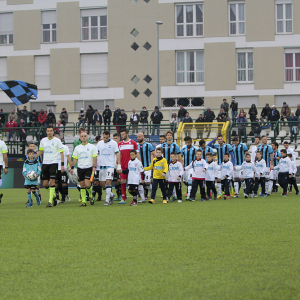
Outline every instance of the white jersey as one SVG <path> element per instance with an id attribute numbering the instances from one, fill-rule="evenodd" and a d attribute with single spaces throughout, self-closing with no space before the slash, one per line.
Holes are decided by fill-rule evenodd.
<path id="1" fill-rule="evenodd" d="M 228 179 L 232 179 L 233 173 L 233 165 L 231 161 L 226 161 L 228 162 L 223 161 L 221 165 L 222 166 L 218 166 L 221 171 L 221 180 Z M 228 176 L 227 178 L 225 177 Z"/>
<path id="2" fill-rule="evenodd" d="M 67 156 L 71 154 L 70 153 L 69 148 L 65 145 L 63 145 L 64 150 L 63 155 L 64 153 L 64 166 L 66 167 L 68 165 L 68 161 Z M 58 171 L 61 171 L 61 155 L 59 155 Z"/>
<path id="3" fill-rule="evenodd" d="M 257 146 L 254 146 L 251 151 L 251 162 L 255 163 L 256 160 Z"/>
<path id="4" fill-rule="evenodd" d="M 292 170 L 292 174 L 294 174 L 293 177 L 295 177 L 297 172 L 297 167 L 294 161 L 291 161 Z"/>
<path id="5" fill-rule="evenodd" d="M 265 177 L 266 165 L 266 163 L 264 159 L 260 159 L 262 160 L 257 161 L 259 160 L 256 161 L 255 166 L 256 170 L 255 171 L 255 177 Z"/>
<path id="6" fill-rule="evenodd" d="M 292 154 L 292 159 L 290 160 L 296 161 L 296 156 L 295 151 L 291 148 L 290 147 L 286 150 L 287 152 L 287 154 Z"/>
<path id="7" fill-rule="evenodd" d="M 4 153 L 8 153 L 8 150 L 6 145 L 4 141 L 0 141 L 0 151 L 1 149 L 0 154 L 0 165 L 4 166 L 3 152 Z"/>
<path id="8" fill-rule="evenodd" d="M 46 137 L 42 139 L 40 143 L 39 150 L 43 151 L 44 155 L 43 156 L 43 164 L 58 164 L 60 161 L 60 153 L 64 151 L 64 146 L 61 141 L 61 140 L 55 137 L 54 137 L 50 140 Z"/>
<path id="9" fill-rule="evenodd" d="M 207 169 L 207 164 L 205 160 L 201 158 L 202 159 L 198 160 L 197 159 L 192 162 L 186 167 L 185 166 L 185 170 L 189 170 L 189 169 L 193 168 L 193 170 L 192 179 L 201 180 L 205 180 L 205 172 L 202 171 L 206 169 Z"/>
<path id="10" fill-rule="evenodd" d="M 141 173 L 145 171 L 144 170 L 141 162 L 136 158 L 134 160 L 130 160 L 128 163 L 128 167 L 129 171 L 128 176 L 128 184 L 136 185 L 140 185 L 139 184 L 141 180 Z"/>
<path id="11" fill-rule="evenodd" d="M 235 166 L 236 170 L 242 171 L 241 179 L 242 178 L 247 179 L 254 178 L 255 170 L 256 170 L 255 165 L 254 163 L 250 161 L 251 162 L 244 161 L 241 166 Z"/>
<path id="12" fill-rule="evenodd" d="M 184 174 L 184 170 L 182 164 L 180 162 L 176 160 L 176 162 L 174 163 L 171 161 L 169 165 L 169 173 L 168 182 L 181 182 L 181 178 L 183 175 Z M 180 177 L 180 178 L 178 181 L 177 178 Z"/>
<path id="13" fill-rule="evenodd" d="M 207 167 L 205 175 L 205 180 L 208 181 L 215 181 L 215 178 L 217 178 L 217 171 L 218 167 L 216 162 L 212 161 L 211 162 L 207 162 Z"/>
<path id="14" fill-rule="evenodd" d="M 291 163 L 291 159 L 289 157 L 285 157 L 280 159 L 278 164 L 275 168 L 274 166 L 274 170 L 279 170 L 279 173 L 286 173 L 293 174 L 293 167 Z"/>
<path id="15" fill-rule="evenodd" d="M 97 157 L 98 153 L 97 148 L 93 145 L 88 143 L 87 145 L 83 145 L 83 144 L 76 146 L 73 153 L 73 158 L 77 159 L 78 161 L 78 168 L 83 169 L 91 168 L 93 165 L 93 157 Z"/>
<path id="16" fill-rule="evenodd" d="M 103 166 L 114 168 L 116 164 L 116 153 L 120 152 L 119 151 L 118 145 L 114 140 L 110 140 L 107 142 L 106 143 L 102 140 L 103 141 L 98 142 L 96 148 L 97 146 L 99 161 L 100 165 Z"/>

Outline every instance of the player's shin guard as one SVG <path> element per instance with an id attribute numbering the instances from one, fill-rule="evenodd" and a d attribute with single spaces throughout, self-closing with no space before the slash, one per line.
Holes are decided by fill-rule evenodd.
<path id="1" fill-rule="evenodd" d="M 31 207 L 32 205 L 32 199 L 31 192 L 29 192 L 28 195 L 28 203 Z"/>
<path id="2" fill-rule="evenodd" d="M 142 200 L 145 200 L 144 189 L 144 187 L 141 183 L 138 188 L 139 193 Z"/>
<path id="3" fill-rule="evenodd" d="M 126 198 L 126 183 L 121 183 L 121 188 L 122 200 L 124 200 L 125 202 Z"/>
<path id="4" fill-rule="evenodd" d="M 80 188 L 80 192 L 82 201 L 84 203 L 86 203 L 86 188 Z"/>
<path id="5" fill-rule="evenodd" d="M 222 186 L 221 181 L 217 181 L 217 187 L 218 195 L 221 195 L 222 191 Z"/>
<path id="6" fill-rule="evenodd" d="M 55 186 L 51 186 L 49 189 L 50 190 L 49 197 L 49 201 L 52 205 L 53 204 L 53 200 L 55 193 Z"/>
<path id="7" fill-rule="evenodd" d="M 92 198 L 93 197 L 92 192 L 92 185 L 91 187 L 87 189 L 89 198 Z"/>
<path id="8" fill-rule="evenodd" d="M 238 196 L 239 193 L 239 187 L 240 189 L 239 184 L 239 180 L 235 180 L 234 182 L 234 186 L 235 192 Z"/>
<path id="9" fill-rule="evenodd" d="M 111 194 L 112 186 L 106 186 L 106 190 L 105 188 L 106 194 L 106 202 L 109 202 L 110 200 Z"/>

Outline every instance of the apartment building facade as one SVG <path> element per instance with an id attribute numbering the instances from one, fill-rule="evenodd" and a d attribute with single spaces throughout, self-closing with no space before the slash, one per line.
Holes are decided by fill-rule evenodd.
<path id="1" fill-rule="evenodd" d="M 77 1 L 37 0 L 0 0 L 0 80 L 23 80 L 37 85 L 39 89 L 39 99 L 31 102 L 30 109 L 45 109 L 52 104 L 58 113 L 65 106 L 69 112 L 75 112 L 91 104 L 102 111 L 107 103 L 113 110 L 117 105 L 126 110 L 141 109 L 144 105 L 151 111 L 157 103 L 157 21 L 162 21 L 159 38 L 161 99 L 160 104 L 163 110 L 177 109 L 179 103 L 183 103 L 193 111 L 204 106 L 218 107 L 224 98 L 236 97 L 240 107 L 249 107 L 252 103 L 262 107 L 266 102 L 280 106 L 284 100 L 294 107 L 300 100 L 300 0 L 247 0 L 243 1 L 209 0 L 198 1 L 176 0 L 81 0 Z M 2 109 L 8 111 L 14 106 L 2 91 L 0 97 Z"/>

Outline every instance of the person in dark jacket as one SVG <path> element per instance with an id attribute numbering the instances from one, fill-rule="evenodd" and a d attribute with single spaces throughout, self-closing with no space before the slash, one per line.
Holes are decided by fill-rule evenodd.
<path id="1" fill-rule="evenodd" d="M 291 114 L 289 118 L 288 119 L 288 125 L 290 129 L 290 138 L 292 143 L 295 138 L 295 143 L 297 143 L 297 130 L 299 122 L 299 120 L 297 116 L 296 116 L 294 111 L 291 111 Z"/>
<path id="2" fill-rule="evenodd" d="M 88 127 L 87 134 L 91 133 L 90 132 L 90 125 L 93 125 L 93 116 L 95 112 L 95 111 L 91 105 L 89 105 L 87 110 L 86 113 L 86 120 L 88 123 Z"/>
<path id="3" fill-rule="evenodd" d="M 235 98 L 232 98 L 232 102 L 230 106 L 230 107 L 232 110 L 232 122 L 236 122 L 236 119 L 238 115 L 238 104 L 235 100 Z"/>
<path id="4" fill-rule="evenodd" d="M 55 124 L 56 124 L 56 119 L 55 115 L 52 111 L 52 109 L 49 109 L 49 114 L 48 112 L 46 124 L 50 125 Z"/>
<path id="5" fill-rule="evenodd" d="M 241 113 L 237 120 L 238 133 L 239 137 L 239 141 L 241 142 L 242 140 L 242 135 L 245 139 L 246 138 L 246 134 L 247 120 L 243 113 Z"/>
<path id="6" fill-rule="evenodd" d="M 3 112 L 3 109 L 0 109 L 0 128 L 4 126 L 3 125 L 5 124 L 5 116 Z"/>
<path id="7" fill-rule="evenodd" d="M 32 110 L 32 113 L 30 114 L 29 121 L 29 126 L 31 127 L 35 127 L 37 126 L 38 118 L 38 113 L 37 115 L 36 110 Z"/>
<path id="8" fill-rule="evenodd" d="M 149 114 L 145 106 L 144 105 L 140 114 L 140 123 L 143 124 L 142 127 L 142 131 L 145 135 L 146 128 L 145 124 L 148 124 L 148 120 Z M 148 133 L 148 125 L 147 127 L 147 135 Z"/>
<path id="9" fill-rule="evenodd" d="M 127 114 L 126 116 L 125 111 L 124 109 L 121 109 L 121 113 L 119 117 L 119 123 L 120 127 L 119 125 L 120 130 L 126 129 Z"/>
<path id="10" fill-rule="evenodd" d="M 26 127 L 26 122 L 22 119 L 20 119 L 20 122 L 18 126 L 19 127 L 18 129 L 20 141 L 21 143 L 22 141 L 25 142 L 26 140 L 26 135 L 27 137 L 26 130 L 23 128 L 21 127 Z"/>
<path id="11" fill-rule="evenodd" d="M 29 114 L 28 109 L 27 111 L 27 106 L 23 106 L 23 109 L 21 110 L 19 110 L 18 106 L 17 109 L 18 114 L 20 114 L 20 119 L 23 119 L 24 122 L 27 123 L 27 118 Z"/>
<path id="12" fill-rule="evenodd" d="M 195 125 L 195 127 L 197 131 L 197 139 L 202 139 L 203 137 L 204 125 L 197 125 L 199 124 Z M 195 123 L 201 123 L 206 122 L 205 119 L 205 117 L 201 114 L 199 114 L 199 116 L 195 121 Z"/>
<path id="13" fill-rule="evenodd" d="M 104 123 L 104 125 L 106 125 L 110 126 L 111 118 L 112 117 L 112 113 L 109 107 L 109 105 L 106 105 L 106 107 L 102 114 Z M 104 126 L 104 131 L 106 130 L 106 126 Z M 110 128 L 108 127 L 107 129 L 109 130 Z"/>
<path id="14" fill-rule="evenodd" d="M 227 99 L 223 99 L 223 102 L 220 106 L 220 108 L 221 110 L 222 108 L 228 117 L 229 105 L 227 101 Z"/>
<path id="15" fill-rule="evenodd" d="M 68 122 L 68 113 L 66 109 L 67 108 L 63 108 L 60 114 L 60 117 L 61 123 L 63 126 L 64 127 L 63 132 L 65 131 L 65 127 Z"/>
<path id="16" fill-rule="evenodd" d="M 263 108 L 261 112 L 261 116 L 260 118 L 261 120 L 266 119 L 267 121 L 271 110 L 271 109 L 269 105 L 269 103 L 266 103 L 265 107 Z"/>
<path id="17" fill-rule="evenodd" d="M 119 108 L 118 105 L 115 109 L 113 117 L 113 125 L 118 125 L 119 125 L 119 117 L 121 114 L 120 106 Z M 119 127 L 117 126 L 116 127 L 117 132 L 119 132 Z"/>
<path id="18" fill-rule="evenodd" d="M 132 125 L 132 134 L 136 133 L 137 135 L 138 131 L 138 125 L 140 121 L 140 116 L 137 114 L 135 109 L 133 109 L 132 114 L 130 117 L 130 122 Z"/>
<path id="19" fill-rule="evenodd" d="M 182 122 L 185 118 L 186 116 L 187 110 L 182 106 L 184 105 L 180 105 L 180 108 L 178 112 L 178 123 Z"/>
<path id="20" fill-rule="evenodd" d="M 187 136 L 191 137 L 191 130 L 193 127 L 193 125 L 185 125 L 184 129 L 185 137 Z M 182 122 L 183 123 L 193 123 L 193 121 L 191 117 L 190 117 L 188 112 L 187 112 L 185 117 Z"/>
<path id="21" fill-rule="evenodd" d="M 93 126 L 94 124 L 93 131 L 93 135 L 96 136 L 96 129 L 97 127 L 98 135 L 102 134 L 101 133 L 101 129 L 102 119 L 101 113 L 100 115 L 97 109 L 95 109 L 95 112 L 93 116 Z"/>
<path id="22" fill-rule="evenodd" d="M 210 107 L 207 107 L 207 110 L 204 112 L 205 122 L 213 122 L 214 118 L 215 120 L 215 115 L 213 111 L 212 111 Z M 207 137 L 208 138 L 211 132 L 211 129 L 212 125 L 206 125 Z"/>
<path id="23" fill-rule="evenodd" d="M 152 135 L 155 135 L 155 128 L 158 136 L 160 133 L 160 125 L 163 118 L 163 115 L 159 110 L 158 106 L 155 106 L 155 110 L 152 113 L 150 117 L 153 124 L 152 129 Z"/>
<path id="24" fill-rule="evenodd" d="M 273 131 L 276 123 L 280 118 L 280 114 L 278 110 L 277 110 L 275 105 L 273 105 L 271 111 L 269 112 L 268 119 L 271 123 L 271 128 Z M 277 136 L 279 133 L 279 126 L 277 126 Z"/>
<path id="25" fill-rule="evenodd" d="M 252 104 L 250 110 L 249 108 L 249 113 L 248 111 L 249 115 L 250 121 L 253 122 L 256 120 L 257 116 L 257 109 L 255 104 Z"/>
<path id="26" fill-rule="evenodd" d="M 227 120 L 227 115 L 222 108 L 221 110 L 220 108 L 220 111 L 216 119 L 217 119 L 218 122 L 226 122 Z"/>

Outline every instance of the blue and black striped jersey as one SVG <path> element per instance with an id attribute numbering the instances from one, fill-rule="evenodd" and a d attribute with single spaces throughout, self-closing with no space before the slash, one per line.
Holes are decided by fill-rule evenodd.
<path id="1" fill-rule="evenodd" d="M 163 156 L 167 161 L 168 165 L 169 164 L 171 159 L 170 160 L 170 155 L 173 151 L 174 152 L 178 154 L 182 154 L 181 153 L 179 146 L 174 142 L 173 142 L 170 144 L 169 144 L 166 142 L 161 145 L 161 146 L 163 149 Z"/>
<path id="2" fill-rule="evenodd" d="M 274 167 L 278 165 L 279 164 L 279 160 L 275 159 L 278 157 L 281 157 L 281 154 L 279 150 L 275 150 L 277 151 L 273 151 L 273 165 Z"/>
<path id="3" fill-rule="evenodd" d="M 213 148 L 212 148 L 208 146 L 204 147 L 206 148 L 201 148 L 201 147 L 198 149 L 202 150 L 202 158 L 206 160 L 207 163 L 207 161 L 206 155 L 209 151 L 210 152 L 214 154 Z"/>
<path id="4" fill-rule="evenodd" d="M 139 152 L 140 154 L 141 160 L 143 167 L 149 167 L 151 164 L 151 154 L 154 150 L 153 144 L 146 142 L 142 144 L 138 144 L 139 148 Z"/>
<path id="5" fill-rule="evenodd" d="M 271 159 L 270 154 L 273 154 L 273 150 L 271 146 L 267 144 L 265 145 L 260 144 L 260 145 L 257 146 L 257 151 L 262 151 L 263 155 L 262 157 L 266 162 L 266 167 L 270 167 L 270 163 Z"/>
<path id="6" fill-rule="evenodd" d="M 220 145 L 214 144 L 213 146 L 216 150 L 217 148 L 217 164 L 220 165 L 221 165 L 224 160 L 224 155 L 227 151 L 229 153 L 233 151 L 231 145 L 227 144 Z"/>
<path id="7" fill-rule="evenodd" d="M 245 159 L 245 154 L 248 150 L 247 146 L 245 144 L 241 143 L 236 146 L 237 145 L 233 145 L 232 148 L 235 160 L 235 165 L 241 166 Z"/>
<path id="8" fill-rule="evenodd" d="M 183 158 L 183 161 L 184 167 L 187 167 L 191 162 L 195 160 L 195 157 L 197 149 L 195 146 L 191 146 L 189 149 L 187 146 L 184 146 L 181 150 L 181 154 Z"/>

